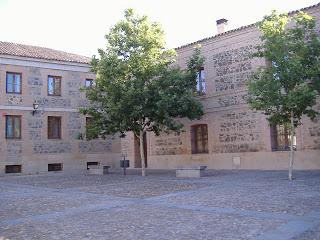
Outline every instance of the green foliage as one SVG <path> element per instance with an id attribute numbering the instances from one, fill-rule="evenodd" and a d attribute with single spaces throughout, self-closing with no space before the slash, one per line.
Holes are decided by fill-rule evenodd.
<path id="1" fill-rule="evenodd" d="M 249 105 L 254 109 L 263 111 L 271 122 L 276 123 L 290 123 L 290 113 L 293 112 L 296 125 L 300 124 L 301 118 L 304 114 L 313 119 L 318 113 L 312 108 L 316 103 L 316 98 L 320 91 L 320 42 L 316 30 L 315 20 L 310 16 L 305 13 L 301 12 L 292 17 L 285 14 L 279 14 L 273 10 L 271 15 L 266 17 L 259 24 L 259 28 L 262 34 L 261 39 L 263 44 L 258 47 L 254 56 L 265 58 L 267 65 L 256 72 L 248 83 L 249 96 L 248 101 Z"/>
<path id="2" fill-rule="evenodd" d="M 200 50 L 196 49 L 194 55 L 188 60 L 188 70 L 182 70 L 174 64 L 175 50 L 165 50 L 164 34 L 160 27 L 157 23 L 150 22 L 146 16 L 138 16 L 129 8 L 125 13 L 125 18 L 112 27 L 106 37 L 107 41 L 106 50 L 98 49 L 100 57 L 92 60 L 92 68 L 96 75 L 96 85 L 86 90 L 87 97 L 93 106 L 81 110 L 82 113 L 90 115 L 92 120 L 87 130 L 88 139 L 109 134 L 119 133 L 123 135 L 128 131 L 133 131 L 137 137 L 141 131 L 151 131 L 158 135 L 162 131 L 179 131 L 183 126 L 177 119 L 186 117 L 190 119 L 200 118 L 203 114 L 202 105 L 193 96 L 193 90 L 196 84 L 196 73 L 203 63 L 204 59 L 200 55 Z"/>

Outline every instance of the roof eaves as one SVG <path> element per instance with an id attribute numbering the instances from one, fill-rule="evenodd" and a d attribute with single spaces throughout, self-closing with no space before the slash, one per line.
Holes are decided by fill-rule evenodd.
<path id="1" fill-rule="evenodd" d="M 205 41 L 217 38 L 228 34 L 242 30 L 248 29 L 249 28 L 254 27 L 260 22 L 255 22 L 257 23 L 254 23 L 230 30 L 216 35 L 205 38 L 204 38 L 200 40 L 183 45 L 175 48 L 173 49 L 177 50 L 193 45 L 201 43 Z M 320 1 L 319 3 L 297 10 L 291 11 L 286 14 L 291 15 L 292 15 L 301 11 L 303 11 L 311 9 L 320 6 Z"/>

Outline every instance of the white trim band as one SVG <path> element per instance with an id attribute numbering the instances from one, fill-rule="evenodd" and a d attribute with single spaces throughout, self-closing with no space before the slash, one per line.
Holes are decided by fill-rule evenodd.
<path id="1" fill-rule="evenodd" d="M 42 112 L 40 111 L 51 112 L 78 112 L 78 109 L 68 108 L 40 108 L 36 111 Z M 32 111 L 34 110 L 33 107 L 21 106 L 16 106 L 0 105 L 0 110 L 15 110 L 28 111 Z"/>
<path id="2" fill-rule="evenodd" d="M 23 66 L 30 67 L 38 67 L 40 68 L 51 69 L 69 71 L 82 72 L 86 72 L 84 73 L 90 72 L 90 65 L 88 64 L 81 64 L 65 62 L 40 60 L 31 58 L 27 58 L 12 56 L 0 55 L 0 64 L 11 65 Z"/>

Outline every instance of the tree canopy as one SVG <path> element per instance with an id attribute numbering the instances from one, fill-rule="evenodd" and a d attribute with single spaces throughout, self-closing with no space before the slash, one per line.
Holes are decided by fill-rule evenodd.
<path id="1" fill-rule="evenodd" d="M 261 38 L 262 44 L 258 47 L 254 57 L 264 58 L 267 65 L 257 70 L 248 84 L 249 97 L 248 102 L 252 109 L 263 111 L 268 117 L 269 121 L 274 124 L 291 124 L 291 138 L 292 140 L 297 125 L 301 124 L 301 119 L 304 114 L 313 119 L 318 114 L 314 108 L 317 97 L 320 91 L 320 43 L 314 18 L 303 12 L 290 16 L 273 11 L 271 15 L 265 17 L 258 25 L 262 34 Z M 291 152 L 293 160 L 293 148 L 291 144 Z"/>
<path id="2" fill-rule="evenodd" d="M 286 14 L 279 14 L 273 10 L 271 15 L 266 17 L 260 22 L 259 27 L 262 33 L 262 45 L 258 47 L 255 57 L 263 57 L 266 61 L 266 66 L 259 69 L 249 83 L 249 103 L 252 108 L 263 111 L 269 116 L 269 120 L 275 123 L 286 123 L 290 122 L 290 113 L 294 112 L 295 123 L 299 125 L 302 115 L 305 114 L 312 118 L 316 116 L 316 111 L 312 108 L 316 103 L 316 97 L 320 90 L 320 46 L 319 37 L 316 30 L 315 20 L 310 16 L 305 13 L 301 12 L 291 18 Z"/>
<path id="3" fill-rule="evenodd" d="M 92 60 L 92 68 L 96 75 L 96 85 L 86 90 L 87 97 L 93 105 L 80 111 L 84 114 L 88 114 L 92 119 L 91 123 L 87 128 L 87 138 L 92 138 L 118 133 L 124 136 L 126 132 L 132 131 L 141 141 L 144 133 L 148 131 L 153 132 L 158 135 L 163 131 L 180 131 L 183 126 L 178 119 L 186 117 L 190 119 L 200 118 L 203 114 L 202 104 L 194 98 L 194 91 L 196 84 L 197 72 L 204 62 L 204 58 L 200 56 L 200 50 L 196 48 L 192 57 L 188 60 L 187 69 L 183 70 L 174 64 L 175 50 L 166 50 L 163 31 L 157 23 L 149 21 L 148 17 L 136 15 L 132 9 L 127 9 L 125 13 L 125 18 L 114 25 L 106 36 L 107 43 L 105 50 L 99 49 L 99 57 Z M 144 146 L 140 145 L 140 150 Z"/>

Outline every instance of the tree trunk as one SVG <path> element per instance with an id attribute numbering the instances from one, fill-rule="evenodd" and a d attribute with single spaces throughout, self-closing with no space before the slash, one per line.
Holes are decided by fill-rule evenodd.
<path id="1" fill-rule="evenodd" d="M 146 176 L 145 167 L 145 162 L 144 147 L 143 139 L 145 131 L 144 133 L 144 131 L 140 131 L 139 139 L 140 141 L 139 140 L 140 144 L 140 148 L 141 164 L 142 176 Z"/>
<path id="2" fill-rule="evenodd" d="M 293 141 L 295 134 L 294 117 L 294 115 L 292 111 L 291 114 L 291 132 L 290 130 L 291 135 L 290 152 L 289 169 L 289 175 L 288 177 L 291 182 L 293 178 L 292 175 L 293 177 L 292 171 L 293 173 L 294 156 Z"/>

